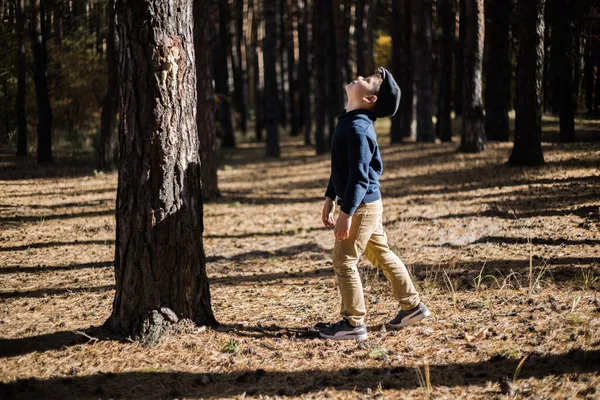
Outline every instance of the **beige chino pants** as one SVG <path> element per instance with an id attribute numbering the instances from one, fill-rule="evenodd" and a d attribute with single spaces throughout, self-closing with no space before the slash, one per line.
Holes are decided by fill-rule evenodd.
<path id="1" fill-rule="evenodd" d="M 343 240 L 336 240 L 333 252 L 333 265 L 341 295 L 341 315 L 348 320 L 354 327 L 363 324 L 366 312 L 362 284 L 357 267 L 360 256 L 364 253 L 368 260 L 376 267 L 382 269 L 385 275 L 391 284 L 393 296 L 399 303 L 400 309 L 407 310 L 415 307 L 419 304 L 420 299 L 404 263 L 390 249 L 387 242 L 387 236 L 383 228 L 382 220 L 383 202 L 379 200 L 371 203 L 361 204 L 352 217 L 351 227 L 349 237 Z"/>

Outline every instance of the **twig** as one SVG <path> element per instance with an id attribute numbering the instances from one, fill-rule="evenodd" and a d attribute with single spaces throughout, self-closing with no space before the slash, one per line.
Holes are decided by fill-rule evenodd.
<path id="1" fill-rule="evenodd" d="M 89 344 L 91 341 L 93 345 L 94 344 L 99 341 L 99 339 L 94 337 L 89 336 L 89 335 L 84 332 L 76 330 L 75 331 L 71 331 L 75 334 L 83 336 L 90 340 L 85 344 Z"/>

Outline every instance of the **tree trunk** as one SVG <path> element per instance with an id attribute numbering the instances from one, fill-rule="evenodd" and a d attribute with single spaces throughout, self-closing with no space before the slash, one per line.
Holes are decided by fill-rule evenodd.
<path id="1" fill-rule="evenodd" d="M 594 63 L 591 44 L 593 39 L 589 36 L 588 36 L 585 41 L 584 69 L 584 87 L 587 111 L 589 115 L 592 115 L 594 111 Z"/>
<path id="2" fill-rule="evenodd" d="M 452 51 L 455 38 L 456 10 L 456 0 L 441 0 L 439 4 L 439 15 L 442 25 L 442 38 L 440 60 L 441 66 L 439 80 L 438 112 L 437 119 L 437 136 L 444 142 L 452 142 L 452 136 L 451 104 L 452 94 L 453 66 Z"/>
<path id="3" fill-rule="evenodd" d="M 550 39 L 550 53 L 546 56 L 550 58 L 549 72 L 550 78 L 551 100 L 551 110 L 554 115 L 560 114 L 561 102 L 561 98 L 563 65 L 563 54 L 564 44 L 561 43 L 563 34 L 557 29 L 562 25 L 561 21 L 564 17 L 560 12 L 560 2 L 563 0 L 553 0 L 547 2 L 548 12 L 545 14 L 551 19 L 546 22 L 550 24 L 550 30 L 551 34 Z"/>
<path id="4" fill-rule="evenodd" d="M 17 38 L 18 42 L 17 46 L 18 72 L 18 77 L 16 102 L 17 124 L 17 147 L 16 156 L 27 156 L 28 151 L 27 144 L 27 135 L 26 112 L 25 102 L 26 98 L 26 78 L 27 58 L 25 46 L 25 0 L 17 0 L 16 14 L 17 24 Z"/>
<path id="5" fill-rule="evenodd" d="M 508 112 L 510 108 L 512 77 L 510 39 L 510 19 L 512 2 L 504 0 L 488 0 L 488 7 L 486 12 L 488 23 L 486 29 L 489 39 L 487 44 L 489 45 L 486 75 L 485 110 L 486 108 L 485 129 L 488 140 L 503 141 L 509 141 L 509 121 Z"/>
<path id="6" fill-rule="evenodd" d="M 107 7 L 108 33 L 106 42 L 107 56 L 107 74 L 108 78 L 107 87 L 107 92 L 103 101 L 103 106 L 101 114 L 99 157 L 99 169 L 105 171 L 112 170 L 117 167 L 118 154 L 117 131 L 118 92 L 119 88 L 117 63 L 118 57 L 118 39 L 116 35 L 116 18 L 115 0 L 108 0 Z"/>
<path id="7" fill-rule="evenodd" d="M 172 322 L 180 318 L 190 319 L 197 324 L 217 324 L 211 308 L 209 285 L 205 270 L 205 257 L 202 238 L 203 222 L 199 142 L 196 121 L 196 72 L 194 62 L 192 0 L 173 0 L 167 3 L 157 0 L 118 0 L 117 5 L 119 48 L 121 160 L 118 179 L 115 266 L 116 290 L 111 316 L 106 324 L 116 332 L 137 337 L 149 344 L 157 343 Z"/>
<path id="8" fill-rule="evenodd" d="M 212 201 L 219 197 L 218 180 L 217 172 L 218 168 L 214 95 L 212 79 L 212 67 L 210 39 L 211 33 L 210 27 L 214 22 L 213 8 L 210 0 L 194 0 L 194 47 L 195 55 L 197 96 L 196 119 L 198 130 L 201 163 L 202 193 L 204 201 Z"/>
<path id="9" fill-rule="evenodd" d="M 326 40 L 327 30 L 326 21 L 323 14 L 323 2 L 315 0 L 314 7 L 314 16 L 313 23 L 315 35 L 314 39 L 315 47 L 315 93 L 315 144 L 317 154 L 325 154 L 329 149 L 329 144 L 325 136 L 325 130 L 326 118 L 329 100 L 327 86 L 328 83 L 326 78 L 327 72 L 327 49 L 324 44 Z"/>
<path id="10" fill-rule="evenodd" d="M 343 109 L 343 105 L 339 107 L 343 102 L 343 96 L 342 92 L 343 88 L 337 63 L 337 55 L 335 35 L 330 34 L 335 31 L 333 8 L 332 1 L 321 1 L 322 13 L 321 20 L 323 32 L 321 37 L 320 46 L 325 46 L 325 53 L 327 58 L 326 77 L 328 88 L 327 116 L 328 127 L 327 144 L 328 149 L 331 149 L 330 145 L 335 129 L 337 118 Z"/>
<path id="11" fill-rule="evenodd" d="M 555 72 L 557 76 L 554 82 L 557 86 L 552 91 L 557 94 L 560 123 L 560 133 L 559 138 L 560 142 L 571 142 L 575 141 L 574 124 L 574 89 L 573 85 L 574 65 L 574 54 L 573 37 L 575 33 L 573 18 L 569 9 L 569 5 L 567 0 L 554 0 L 553 5 L 555 16 L 553 19 L 552 34 L 553 40 L 552 57 L 560 60 L 556 65 L 557 70 Z"/>
<path id="12" fill-rule="evenodd" d="M 243 32 L 243 0 L 234 0 L 235 28 L 235 50 L 232 45 L 231 59 L 232 59 L 234 86 L 234 102 L 236 110 L 238 116 L 237 120 L 238 124 L 237 125 L 244 135 L 247 133 L 247 115 L 245 95 L 244 72 L 242 62 Z"/>
<path id="13" fill-rule="evenodd" d="M 35 85 L 36 101 L 38 108 L 38 124 L 37 131 L 38 135 L 37 158 L 38 163 L 43 164 L 52 162 L 52 122 L 53 118 L 49 96 L 48 83 L 46 41 L 42 27 L 45 11 L 45 0 L 32 0 L 31 5 L 32 51 L 34 58 L 34 79 Z"/>
<path id="14" fill-rule="evenodd" d="M 542 122 L 541 94 L 544 53 L 543 37 L 544 33 L 544 12 L 545 0 L 534 0 L 530 1 L 520 1 L 518 9 L 518 14 L 521 19 L 519 37 L 519 50 L 517 66 L 517 72 L 515 138 L 513 150 L 508 162 L 512 165 L 531 166 L 543 164 L 544 160 L 541 144 Z"/>
<path id="15" fill-rule="evenodd" d="M 367 30 L 367 51 L 365 63 L 365 74 L 369 75 L 374 73 L 376 68 L 375 64 L 374 51 L 375 33 L 377 29 L 376 10 L 376 0 L 368 0 L 367 8 L 366 12 Z"/>
<path id="16" fill-rule="evenodd" d="M 218 1 L 219 29 L 219 40 L 215 42 L 213 63 L 214 65 L 215 90 L 219 101 L 218 111 L 222 142 L 221 144 L 223 148 L 236 148 L 236 143 L 231 118 L 231 98 L 229 88 L 229 80 L 228 57 L 231 45 L 231 38 L 229 26 L 230 20 L 230 14 L 228 1 L 222 1 Z"/>
<path id="17" fill-rule="evenodd" d="M 461 130 L 461 140 L 460 151 L 474 153 L 480 152 L 485 150 L 487 146 L 483 116 L 482 91 L 482 67 L 484 44 L 484 23 L 485 19 L 484 14 L 484 0 L 467 0 L 466 9 L 466 20 L 467 24 L 465 42 L 465 67 L 464 78 L 465 90 L 463 116 Z"/>
<path id="18" fill-rule="evenodd" d="M 284 27 L 285 26 L 284 19 L 284 5 L 286 0 L 276 0 L 279 4 L 279 9 L 277 13 L 278 19 L 276 19 L 276 31 L 279 39 L 276 44 L 277 48 L 277 58 L 276 65 L 279 64 L 279 99 L 278 103 L 279 109 L 279 115 L 278 119 L 282 127 L 287 127 L 288 121 L 288 94 L 285 89 L 285 80 L 286 70 L 285 66 L 286 60 L 286 47 Z"/>
<path id="19" fill-rule="evenodd" d="M 310 13 L 307 0 L 301 1 L 302 9 L 299 8 L 298 31 L 299 50 L 298 73 L 300 104 L 300 112 L 303 130 L 304 130 L 304 144 L 308 146 L 312 145 L 311 135 L 312 127 L 310 104 L 310 93 L 311 81 L 309 73 L 309 57 L 308 34 L 308 24 Z"/>
<path id="20" fill-rule="evenodd" d="M 251 39 L 253 50 L 253 69 L 255 106 L 255 135 L 257 143 L 263 141 L 263 132 L 265 123 L 264 114 L 264 97 L 263 86 L 261 83 L 261 76 L 265 77 L 260 70 L 262 55 L 260 43 L 263 37 L 259 37 L 260 13 L 260 8 L 259 1 L 257 0 L 253 8 L 253 13 Z"/>
<path id="21" fill-rule="evenodd" d="M 417 141 L 424 142 L 435 142 L 435 135 L 432 118 L 433 116 L 433 86 L 432 63 L 432 0 L 416 1 L 416 17 L 417 21 L 416 28 L 417 45 L 415 51 L 415 77 L 417 88 Z"/>
<path id="22" fill-rule="evenodd" d="M 300 129 L 298 118 L 298 101 L 297 84 L 295 76 L 296 66 L 295 56 L 294 29 L 293 23 L 294 9 L 294 1 L 290 0 L 281 0 L 285 6 L 285 16 L 283 28 L 285 33 L 285 37 L 287 61 L 287 73 L 289 89 L 290 132 L 290 135 L 294 137 L 299 135 Z"/>
<path id="23" fill-rule="evenodd" d="M 464 77 L 463 77 L 465 69 L 464 64 L 464 57 L 465 39 L 467 23 L 466 10 L 466 5 L 469 0 L 458 0 L 459 4 L 459 35 L 456 48 L 455 59 L 456 66 L 455 70 L 456 79 L 455 77 L 454 106 L 455 115 L 462 115 L 464 98 Z"/>
<path id="24" fill-rule="evenodd" d="M 544 61 L 542 85 L 542 104 L 543 112 L 547 112 L 551 107 L 552 95 L 553 97 L 552 88 L 552 82 L 553 80 L 551 74 L 553 71 L 550 65 L 551 57 L 551 45 L 552 47 L 550 32 L 551 25 L 550 21 L 552 20 L 550 13 L 552 7 L 545 7 L 545 15 L 544 17 L 547 22 L 545 25 L 544 34 L 544 48 L 545 54 Z"/>
<path id="25" fill-rule="evenodd" d="M 413 79 L 412 56 L 411 42 L 412 38 L 412 0 L 392 0 L 392 19 L 396 22 L 392 24 L 392 72 L 397 79 L 402 93 L 399 108 L 396 114 L 392 117 L 390 135 L 391 144 L 401 143 L 403 139 L 411 136 L 411 129 L 413 105 Z"/>
<path id="26" fill-rule="evenodd" d="M 265 123 L 267 134 L 266 153 L 267 157 L 280 157 L 279 134 L 277 120 L 277 105 L 278 107 L 276 64 L 276 41 L 277 27 L 276 18 L 277 14 L 276 9 L 276 0 L 264 0 L 265 37 L 263 41 L 265 92 Z"/>
<path id="27" fill-rule="evenodd" d="M 366 0 L 359 0 L 355 2 L 355 35 L 354 35 L 356 46 L 356 60 L 357 76 L 366 76 L 365 55 L 365 33 L 364 29 L 365 11 L 365 4 Z M 316 8 L 319 8 L 318 4 L 314 4 Z M 318 3 L 318 0 L 314 0 L 314 1 Z"/>

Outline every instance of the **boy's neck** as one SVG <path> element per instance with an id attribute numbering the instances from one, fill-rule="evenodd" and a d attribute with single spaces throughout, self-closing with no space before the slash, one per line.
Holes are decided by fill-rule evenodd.
<path id="1" fill-rule="evenodd" d="M 349 112 L 357 110 L 371 111 L 371 108 L 365 105 L 364 103 L 360 102 L 356 102 L 348 101 L 348 102 L 346 106 L 346 112 Z"/>

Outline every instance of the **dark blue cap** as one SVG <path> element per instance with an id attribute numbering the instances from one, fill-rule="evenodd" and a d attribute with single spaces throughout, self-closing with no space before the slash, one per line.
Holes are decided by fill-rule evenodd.
<path id="1" fill-rule="evenodd" d="M 373 112 L 374 115 L 379 118 L 384 117 L 392 117 L 397 111 L 399 106 L 401 95 L 401 91 L 398 85 L 389 71 L 382 67 L 379 67 L 377 72 L 381 73 L 383 81 L 382 81 Z"/>

